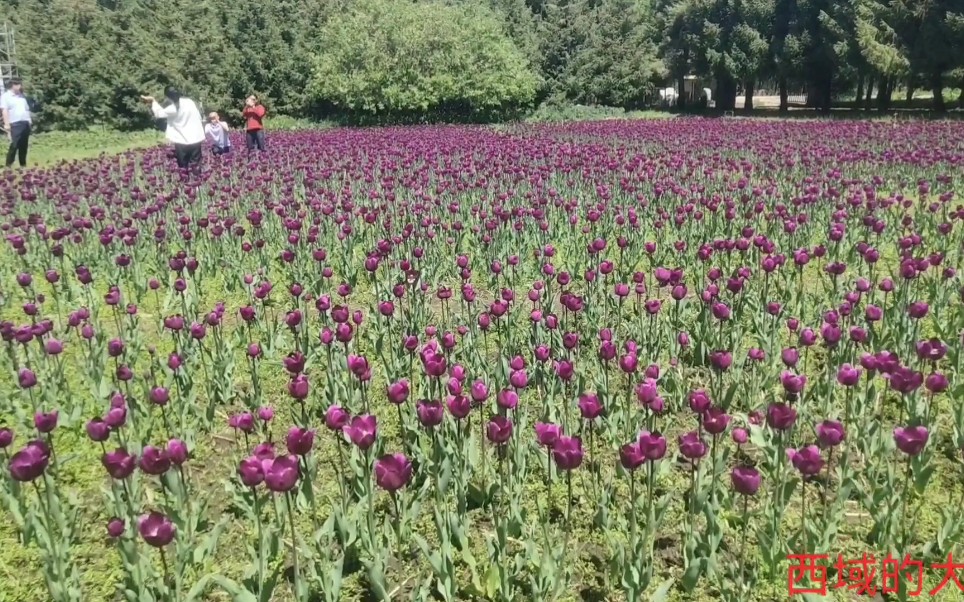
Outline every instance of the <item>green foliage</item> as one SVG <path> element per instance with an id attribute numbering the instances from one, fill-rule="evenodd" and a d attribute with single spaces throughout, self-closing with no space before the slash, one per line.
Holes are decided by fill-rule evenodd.
<path id="1" fill-rule="evenodd" d="M 619 108 L 600 106 L 576 105 L 571 104 L 559 105 L 546 103 L 540 106 L 526 117 L 526 122 L 533 123 L 558 123 L 580 121 L 594 121 L 618 119 L 652 119 L 671 118 L 671 114 L 665 112 L 649 111 L 629 111 Z"/>
<path id="2" fill-rule="evenodd" d="M 546 53 L 545 69 L 550 79 L 550 93 L 556 97 L 583 104 L 598 104 L 629 108 L 638 107 L 653 99 L 656 84 L 666 73 L 665 65 L 658 57 L 654 36 L 652 14 L 647 5 L 635 0 L 607 0 L 597 3 L 576 0 L 548 5 L 545 25 Z"/>
<path id="3" fill-rule="evenodd" d="M 62 129 L 79 129 L 98 123 L 122 129 L 140 129 L 151 126 L 151 119 L 136 97 L 141 94 L 159 95 L 164 85 L 173 84 L 207 108 L 218 110 L 230 121 L 238 124 L 244 97 L 253 92 L 261 95 L 270 113 L 306 114 L 310 103 L 305 91 L 313 39 L 311 26 L 318 26 L 326 0 L 283 0 L 266 3 L 247 0 L 167 0 L 158 3 L 145 0 L 4 0 L 1 11 L 16 29 L 18 69 L 30 91 L 44 102 L 43 122 Z"/>
<path id="4" fill-rule="evenodd" d="M 362 0 L 343 13 L 333 16 L 318 34 L 325 43 L 315 57 L 310 89 L 316 99 L 350 115 L 403 117 L 442 113 L 452 107 L 458 107 L 473 115 L 482 116 L 529 105 L 535 97 L 539 82 L 524 55 L 504 33 L 502 22 L 484 6 L 472 4 L 452 5 L 432 2 L 414 3 L 404 0 Z"/>
<path id="5" fill-rule="evenodd" d="M 245 96 L 257 93 L 272 115 L 378 122 L 474 121 L 517 116 L 525 108 L 544 103 L 598 105 L 635 109 L 653 102 L 657 86 L 680 85 L 685 75 L 699 75 L 712 88 L 717 108 L 733 109 L 738 91 L 761 87 L 807 93 L 809 104 L 828 110 L 834 99 L 877 91 L 879 108 L 887 108 L 893 89 L 925 87 L 933 92 L 935 110 L 944 110 L 944 83 L 959 87 L 964 77 L 964 0 L 273 0 L 0 0 L 0 14 L 17 28 L 18 70 L 45 108 L 44 126 L 79 130 L 95 124 L 134 130 L 151 127 L 151 120 L 136 96 L 159 93 L 169 83 L 238 126 Z"/>

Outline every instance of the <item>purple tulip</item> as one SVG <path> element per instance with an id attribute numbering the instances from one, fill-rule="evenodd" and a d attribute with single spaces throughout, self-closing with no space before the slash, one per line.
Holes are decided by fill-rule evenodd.
<path id="1" fill-rule="evenodd" d="M 496 445 L 502 445 L 508 442 L 511 437 L 513 430 L 513 425 L 511 420 L 502 416 L 494 416 L 487 425 L 486 433 L 489 441 Z"/>
<path id="2" fill-rule="evenodd" d="M 637 443 L 640 452 L 647 461 L 656 461 L 662 459 L 665 455 L 667 448 L 667 443 L 665 438 L 661 434 L 644 431 L 638 435 Z"/>
<path id="3" fill-rule="evenodd" d="M 579 399 L 578 404 L 582 418 L 586 420 L 593 420 L 601 415 L 603 411 L 603 407 L 597 395 L 588 393 L 580 396 Z"/>
<path id="4" fill-rule="evenodd" d="M 291 397 L 299 401 L 303 401 L 308 397 L 309 389 L 309 384 L 307 376 L 303 374 L 297 374 L 288 384 L 288 392 Z"/>
<path id="5" fill-rule="evenodd" d="M 947 347 L 939 339 L 933 338 L 931 339 L 918 341 L 916 345 L 917 356 L 922 360 L 936 362 L 942 359 L 945 355 L 947 351 Z"/>
<path id="6" fill-rule="evenodd" d="M 821 455 L 820 449 L 815 445 L 811 445 L 798 450 L 790 449 L 786 450 L 787 455 L 794 467 L 805 477 L 809 477 L 818 474 L 824 465 L 824 461 Z"/>
<path id="7" fill-rule="evenodd" d="M 784 403 L 780 402 L 770 404 L 767 409 L 766 418 L 767 424 L 772 428 L 779 431 L 785 431 L 790 429 L 796 421 L 797 413 L 795 409 Z"/>
<path id="8" fill-rule="evenodd" d="M 140 516 L 138 520 L 138 531 L 145 542 L 154 547 L 158 548 L 162 548 L 172 542 L 176 534 L 176 527 L 169 518 L 157 512 L 149 512 L 151 513 Z"/>
<path id="9" fill-rule="evenodd" d="M 932 393 L 940 393 L 946 391 L 949 385 L 948 379 L 943 374 L 935 372 L 927 376 L 925 380 L 925 388 Z"/>
<path id="10" fill-rule="evenodd" d="M 560 436 L 551 448 L 552 457 L 559 469 L 570 471 L 576 469 L 581 465 L 584 455 L 580 437 Z"/>
<path id="11" fill-rule="evenodd" d="M 122 536 L 126 528 L 126 526 L 123 519 L 112 517 L 107 524 L 107 532 L 109 537 L 116 539 Z"/>
<path id="12" fill-rule="evenodd" d="M 112 407 L 103 418 L 104 422 L 113 429 L 117 429 L 123 426 L 126 422 L 127 411 L 125 406 L 120 406 L 118 407 Z"/>
<path id="13" fill-rule="evenodd" d="M 134 471 L 137 465 L 137 456 L 128 453 L 124 448 L 119 448 L 113 452 L 107 452 L 103 454 L 101 461 L 103 466 L 111 477 L 117 480 L 123 480 L 130 476 Z"/>
<path id="14" fill-rule="evenodd" d="M 283 493 L 291 490 L 295 485 L 300 475 L 299 464 L 297 457 L 293 456 L 280 456 L 273 459 L 268 463 L 265 461 L 262 462 L 264 473 L 264 483 L 269 490 L 276 493 Z"/>
<path id="15" fill-rule="evenodd" d="M 712 435 L 718 435 L 724 432 L 728 426 L 731 419 L 721 408 L 711 407 L 702 416 L 702 423 L 705 430 Z"/>
<path id="16" fill-rule="evenodd" d="M 619 451 L 620 463 L 627 470 L 632 471 L 636 469 L 644 463 L 646 459 L 642 451 L 638 442 L 634 442 L 622 446 Z"/>
<path id="17" fill-rule="evenodd" d="M 637 399 L 641 404 L 648 405 L 659 396 L 658 384 L 655 378 L 647 378 L 636 387 L 636 393 Z"/>
<path id="18" fill-rule="evenodd" d="M 406 486 L 411 479 L 413 470 L 412 464 L 404 454 L 397 453 L 383 456 L 377 460 L 374 465 L 375 480 L 377 485 L 383 489 L 390 492 L 394 492 Z"/>
<path id="19" fill-rule="evenodd" d="M 185 442 L 177 438 L 169 440 L 166 450 L 167 456 L 172 464 L 176 466 L 182 466 L 187 460 L 189 455 L 189 451 Z"/>
<path id="20" fill-rule="evenodd" d="M 152 403 L 156 405 L 163 406 L 167 404 L 169 400 L 169 394 L 167 389 L 163 387 L 154 387 L 150 392 L 150 399 Z"/>
<path id="21" fill-rule="evenodd" d="M 14 432 L 10 428 L 6 427 L 2 427 L 0 430 L 0 449 L 5 449 L 9 447 L 13 442 L 14 438 Z"/>
<path id="22" fill-rule="evenodd" d="M 35 374 L 30 369 L 23 368 L 18 371 L 18 380 L 19 386 L 23 389 L 27 389 L 31 388 L 37 384 L 37 379 Z"/>
<path id="23" fill-rule="evenodd" d="M 50 433 L 57 427 L 59 413 L 55 410 L 49 413 L 37 412 L 34 416 L 34 423 L 37 430 L 41 433 Z"/>
<path id="24" fill-rule="evenodd" d="M 468 416 L 471 411 L 471 402 L 467 397 L 460 395 L 449 395 L 446 399 L 446 405 L 452 416 L 458 420 L 462 419 Z"/>
<path id="25" fill-rule="evenodd" d="M 377 421 L 375 416 L 371 415 L 361 415 L 351 419 L 350 423 L 343 428 L 344 433 L 348 436 L 349 440 L 360 449 L 364 451 L 370 448 L 375 440 L 377 428 Z"/>
<path id="26" fill-rule="evenodd" d="M 731 433 L 731 437 L 734 443 L 741 445 L 745 444 L 748 440 L 748 434 L 745 428 L 738 427 L 733 429 Z"/>
<path id="27" fill-rule="evenodd" d="M 705 413 L 711 406 L 712 402 L 707 392 L 702 390 L 697 390 L 689 393 L 688 398 L 688 402 L 691 409 L 694 413 L 701 415 Z"/>
<path id="28" fill-rule="evenodd" d="M 732 354 L 728 351 L 717 350 L 710 353 L 710 363 L 713 368 L 719 371 L 725 371 L 732 365 Z"/>
<path id="29" fill-rule="evenodd" d="M 734 491 L 741 495 L 747 496 L 751 496 L 756 494 L 761 484 L 761 475 L 755 468 L 748 466 L 736 466 L 731 472 L 731 481 Z"/>
<path id="30" fill-rule="evenodd" d="M 803 391 L 807 381 L 806 375 L 799 375 L 785 370 L 781 375 L 781 384 L 788 395 L 797 395 Z"/>
<path id="31" fill-rule="evenodd" d="M 470 395 L 473 401 L 479 404 L 485 402 L 489 395 L 488 390 L 484 382 L 480 380 L 476 380 L 470 387 Z"/>
<path id="32" fill-rule="evenodd" d="M 245 486 L 253 488 L 263 482 L 265 476 L 261 459 L 255 456 L 251 456 L 241 461 L 238 471 L 240 479 Z"/>
<path id="33" fill-rule="evenodd" d="M 286 444 L 289 453 L 295 456 L 305 456 L 312 450 L 315 435 L 314 431 L 302 427 L 292 426 L 287 433 Z"/>
<path id="34" fill-rule="evenodd" d="M 100 418 L 94 418 L 85 424 L 85 429 L 88 436 L 93 442 L 104 442 L 109 438 L 111 431 L 110 426 Z"/>
<path id="35" fill-rule="evenodd" d="M 31 442 L 11 457 L 8 467 L 11 477 L 17 482 L 31 482 L 43 475 L 49 463 L 50 455 L 50 449 L 44 441 L 36 440 Z"/>
<path id="36" fill-rule="evenodd" d="M 431 428 L 442 423 L 444 416 L 444 408 L 441 402 L 429 400 L 421 400 L 416 405 L 416 413 L 420 424 L 424 427 Z"/>
<path id="37" fill-rule="evenodd" d="M 523 369 L 513 371 L 510 375 L 510 385 L 517 390 L 525 389 L 528 384 L 528 376 L 525 370 Z"/>
<path id="38" fill-rule="evenodd" d="M 536 434 L 536 438 L 540 446 L 552 448 L 562 435 L 562 430 L 561 426 L 555 424 L 536 422 L 534 429 Z"/>
<path id="39" fill-rule="evenodd" d="M 922 301 L 918 301 L 910 304 L 907 309 L 908 315 L 913 319 L 922 319 L 928 314 L 929 308 L 928 304 Z"/>
<path id="40" fill-rule="evenodd" d="M 837 379 L 838 383 L 846 387 L 852 387 L 858 384 L 861 376 L 861 371 L 857 368 L 848 363 L 844 363 L 838 370 Z"/>
<path id="41" fill-rule="evenodd" d="M 407 380 L 404 379 L 388 385 L 387 392 L 388 401 L 393 404 L 399 405 L 405 402 L 409 395 L 410 388 Z"/>
<path id="42" fill-rule="evenodd" d="M 350 418 L 348 412 L 338 405 L 332 405 L 326 410 L 325 417 L 325 424 L 327 428 L 333 431 L 342 431 L 349 422 Z"/>
<path id="43" fill-rule="evenodd" d="M 929 433 L 927 428 L 923 426 L 912 426 L 908 427 L 898 427 L 894 429 L 893 434 L 896 445 L 902 452 L 910 456 L 915 456 L 921 453 L 928 441 L 929 437 Z"/>
<path id="44" fill-rule="evenodd" d="M 170 458 L 165 450 L 152 446 L 146 446 L 142 451 L 138 462 L 139 466 L 144 473 L 157 476 L 162 475 L 170 469 L 172 463 Z"/>
<path id="45" fill-rule="evenodd" d="M 236 416 L 233 426 L 245 433 L 249 434 L 253 432 L 255 427 L 254 416 L 249 412 L 245 412 Z"/>
<path id="46" fill-rule="evenodd" d="M 825 448 L 835 447 L 844 441 L 846 437 L 845 429 L 840 422 L 831 420 L 826 420 L 817 425 L 816 432 L 818 440 L 821 446 Z"/>
<path id="47" fill-rule="evenodd" d="M 517 407 L 519 399 L 518 395 L 513 389 L 501 389 L 496 397 L 496 402 L 499 407 L 508 410 L 513 410 Z"/>
<path id="48" fill-rule="evenodd" d="M 923 382 L 923 376 L 921 373 L 905 367 L 897 367 L 890 372 L 889 381 L 891 389 L 905 395 L 911 394 L 919 388 Z"/>
<path id="49" fill-rule="evenodd" d="M 283 366 L 286 371 L 293 376 L 296 376 L 304 370 L 306 359 L 302 353 L 296 352 L 287 355 L 282 361 Z"/>
<path id="50" fill-rule="evenodd" d="M 685 458 L 692 460 L 696 460 L 701 458 L 707 454 L 707 447 L 695 430 L 679 436 L 678 441 L 680 452 Z"/>

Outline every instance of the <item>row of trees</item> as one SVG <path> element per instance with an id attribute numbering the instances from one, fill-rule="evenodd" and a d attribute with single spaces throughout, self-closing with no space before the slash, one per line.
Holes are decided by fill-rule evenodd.
<path id="1" fill-rule="evenodd" d="M 65 129 L 100 123 L 122 127 L 143 126 L 148 119 L 135 96 L 173 82 L 212 109 L 233 110 L 249 92 L 260 93 L 274 114 L 403 119 L 431 117 L 484 119 L 503 116 L 545 101 L 636 107 L 652 102 L 656 88 L 695 73 L 713 82 L 717 107 L 730 110 L 743 89 L 751 107 L 753 90 L 765 86 L 779 91 L 785 109 L 789 90 L 805 90 L 811 105 L 825 109 L 843 96 L 887 110 L 894 90 L 931 89 L 936 111 L 945 110 L 943 89 L 959 85 L 964 73 L 964 0 L 269 0 L 0 0 L 0 14 L 17 27 L 18 69 L 45 104 L 47 121 Z"/>
<path id="2" fill-rule="evenodd" d="M 932 90 L 935 111 L 946 110 L 943 93 L 946 84 L 960 84 L 964 72 L 964 0 L 658 0 L 655 13 L 662 39 L 660 49 L 668 67 L 676 79 L 693 70 L 715 78 L 718 106 L 727 110 L 734 107 L 737 85 L 745 89 L 750 104 L 755 86 L 762 81 L 775 82 L 781 97 L 781 108 L 786 109 L 788 91 L 792 86 L 805 88 L 810 105 L 828 111 L 836 96 L 852 93 L 856 104 L 869 106 L 875 89 L 879 108 L 888 110 L 894 90 L 902 87 L 911 99 L 916 88 Z"/>

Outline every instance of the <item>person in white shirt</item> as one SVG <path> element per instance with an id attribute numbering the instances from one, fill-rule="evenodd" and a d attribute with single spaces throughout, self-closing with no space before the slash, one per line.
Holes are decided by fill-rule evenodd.
<path id="1" fill-rule="evenodd" d="M 19 159 L 19 166 L 25 167 L 29 140 L 32 124 L 31 114 L 28 100 L 25 96 L 22 89 L 22 82 L 18 79 L 13 79 L 9 82 L 8 89 L 0 97 L 0 111 L 2 109 L 3 127 L 10 141 L 10 145 L 6 157 L 6 167 L 11 167 L 15 159 Z"/>
<path id="2" fill-rule="evenodd" d="M 216 156 L 228 153 L 231 149 L 231 144 L 228 135 L 229 128 L 227 123 L 221 122 L 218 113 L 212 111 L 208 117 L 208 122 L 205 126 L 205 133 L 207 137 L 212 143 L 212 153 Z"/>
<path id="3" fill-rule="evenodd" d="M 165 90 L 165 96 L 171 103 L 163 108 L 152 96 L 141 96 L 141 100 L 150 106 L 153 116 L 157 119 L 166 119 L 165 135 L 168 140 L 173 143 L 178 167 L 182 169 L 190 169 L 195 172 L 199 172 L 202 155 L 202 148 L 205 138 L 205 133 L 200 113 L 194 101 L 184 96 L 178 91 L 169 86 Z"/>

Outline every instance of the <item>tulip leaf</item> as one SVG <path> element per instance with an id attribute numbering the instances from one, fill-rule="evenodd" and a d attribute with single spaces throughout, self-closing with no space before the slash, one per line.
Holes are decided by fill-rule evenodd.
<path id="1" fill-rule="evenodd" d="M 231 597 L 232 602 L 259 602 L 256 596 L 236 582 L 228 578 L 218 574 L 208 574 L 197 582 L 186 595 L 185 600 L 189 602 L 196 600 L 201 600 L 210 585 L 213 584 L 217 586 Z"/>
<path id="2" fill-rule="evenodd" d="M 685 571 L 681 579 L 681 583 L 685 591 L 690 592 L 695 588 L 703 571 L 702 559 L 696 559 Z"/>
<path id="3" fill-rule="evenodd" d="M 650 602 L 665 602 L 668 598 L 670 590 L 674 583 L 675 582 L 673 578 L 669 578 L 660 584 L 660 585 L 649 599 Z"/>

